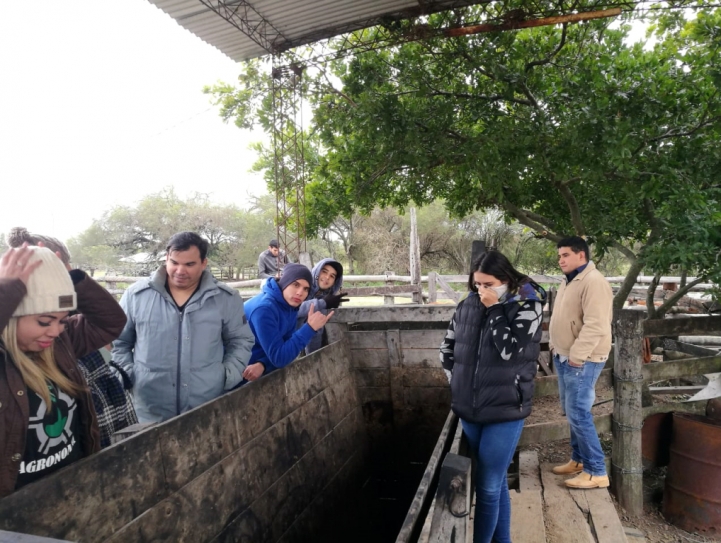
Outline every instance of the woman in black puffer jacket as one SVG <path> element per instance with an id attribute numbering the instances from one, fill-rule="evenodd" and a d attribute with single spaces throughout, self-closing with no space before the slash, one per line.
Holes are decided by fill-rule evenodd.
<path id="1" fill-rule="evenodd" d="M 459 417 L 477 462 L 474 543 L 510 543 L 510 503 L 506 475 L 521 433 L 524 420 L 531 412 L 535 376 L 540 348 L 542 313 L 546 297 L 545 291 L 528 277 L 515 270 L 506 257 L 498 251 L 490 251 L 475 262 L 469 278 L 470 295 L 459 303 L 440 350 L 442 365 L 450 380 L 452 395 L 452 409 Z"/>

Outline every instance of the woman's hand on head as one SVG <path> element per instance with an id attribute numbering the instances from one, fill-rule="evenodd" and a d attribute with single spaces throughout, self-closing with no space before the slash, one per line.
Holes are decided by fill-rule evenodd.
<path id="1" fill-rule="evenodd" d="M 63 264 L 68 271 L 72 270 L 72 268 L 69 263 L 66 263 L 63 259 L 62 255 L 60 251 L 55 251 L 56 256 L 63 262 Z M 42 247 L 46 246 L 43 242 L 38 242 L 37 246 Z"/>
<path id="2" fill-rule="evenodd" d="M 478 291 L 480 298 L 481 303 L 486 307 L 489 307 L 497 303 L 498 303 L 499 299 L 498 295 L 494 289 L 488 287 L 480 286 Z"/>
<path id="3" fill-rule="evenodd" d="M 29 261 L 33 253 L 25 242 L 20 248 L 12 248 L 7 251 L 0 260 L 0 279 L 20 279 L 23 283 L 27 285 L 31 274 L 42 264 L 41 259 L 31 263 Z"/>

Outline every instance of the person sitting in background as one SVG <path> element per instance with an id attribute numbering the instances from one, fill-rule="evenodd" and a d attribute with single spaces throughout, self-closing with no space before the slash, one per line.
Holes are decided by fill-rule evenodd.
<path id="1" fill-rule="evenodd" d="M 247 301 L 245 305 L 247 318 L 255 340 L 249 363 L 243 375 L 245 381 L 254 381 L 263 375 L 285 366 L 294 361 L 315 335 L 333 315 L 332 310 L 327 316 L 309 306 L 307 321 L 300 328 L 296 328 L 299 307 L 307 298 L 312 280 L 311 271 L 303 265 L 290 263 L 286 266 L 280 279 L 270 278 L 263 285 L 261 293 Z"/>
<path id="2" fill-rule="evenodd" d="M 290 262 L 285 251 L 280 250 L 278 240 L 272 239 L 269 243 L 268 249 L 260 253 L 258 260 L 258 277 L 262 279 L 272 277 L 279 278 L 283 267 Z"/>
<path id="3" fill-rule="evenodd" d="M 312 271 L 313 282 L 307 300 L 302 303 L 298 312 L 298 328 L 304 324 L 311 306 L 326 315 L 328 310 L 338 308 L 341 303 L 349 300 L 342 297 L 347 294 L 341 292 L 343 281 L 343 266 L 335 260 L 330 258 L 326 258 L 318 262 Z M 313 337 L 305 349 L 307 355 L 328 344 L 327 334 L 323 326 Z"/>
<path id="4" fill-rule="evenodd" d="M 99 427 L 101 448 L 111 445 L 111 434 L 138 422 L 130 395 L 123 385 L 123 377 L 118 370 L 109 366 L 109 351 L 104 347 L 100 350 L 88 354 L 78 360 L 79 367 L 90 389 Z M 20 227 L 16 227 L 11 230 L 8 236 L 8 245 L 12 248 L 20 248 L 25 242 L 29 245 L 36 245 L 40 243 L 57 254 L 67 269 L 71 269 L 70 263 L 71 257 L 66 245 L 57 239 L 52 237 L 29 233 L 27 229 Z M 107 353 L 108 360 L 103 356 L 103 352 Z"/>
<path id="5" fill-rule="evenodd" d="M 122 331 L 126 318 L 120 306 L 108 292 L 80 270 L 67 270 L 56 254 L 44 247 L 30 247 L 25 244 L 19 248 L 10 248 L 0 260 L 0 405 L 0 498 L 19 488 L 78 460 L 100 450 L 99 430 L 90 392 L 78 366 L 77 359 L 114 340 Z M 77 308 L 78 314 L 69 315 Z"/>

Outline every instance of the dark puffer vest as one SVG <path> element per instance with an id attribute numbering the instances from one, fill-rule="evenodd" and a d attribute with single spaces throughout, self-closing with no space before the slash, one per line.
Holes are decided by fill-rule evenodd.
<path id="1" fill-rule="evenodd" d="M 521 293 L 504 302 L 486 308 L 481 303 L 478 295 L 472 294 L 459 303 L 451 326 L 456 328 L 453 334 L 449 328 L 449 336 L 454 336 L 452 363 L 452 409 L 460 417 L 468 422 L 483 423 L 507 422 L 526 418 L 531 412 L 537 363 L 540 350 L 542 310 L 545 294 L 542 288 L 532 283 L 526 283 L 521 289 Z"/>

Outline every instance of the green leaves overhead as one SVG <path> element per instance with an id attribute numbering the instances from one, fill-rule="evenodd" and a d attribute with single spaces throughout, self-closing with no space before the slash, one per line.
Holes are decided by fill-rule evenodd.
<path id="1" fill-rule="evenodd" d="M 499 3 L 434 15 L 418 21 L 429 38 L 340 59 L 304 72 L 306 98 L 315 115 L 309 129 L 315 149 L 307 197 L 310 224 L 325 226 L 337 216 L 372 210 L 376 205 L 400 207 L 440 200 L 458 217 L 492 207 L 502 208 L 508 220 L 514 219 L 554 239 L 573 232 L 588 236 L 599 255 L 613 245 L 640 267 L 665 273 L 675 267 L 721 279 L 719 224 L 721 161 L 721 11 L 705 1 L 694 2 L 694 10 L 652 9 L 641 16 L 627 11 L 620 18 L 451 38 L 436 37 L 428 30 L 502 19 L 507 10 L 530 7 L 529 2 Z M 269 103 L 257 89 L 268 83 L 257 64 L 250 63 L 238 89 L 220 86 L 211 90 L 225 117 L 245 127 L 256 122 L 268 127 Z M 647 40 L 634 43 L 631 37 L 647 24 Z M 553 6 L 539 2 L 536 16 L 552 14 Z M 412 22 L 399 23 L 400 31 L 412 31 Z"/>
<path id="2" fill-rule="evenodd" d="M 703 11 L 690 23 L 676 15 L 674 25 L 663 23 L 664 11 L 655 20 L 655 42 L 630 42 L 631 16 L 622 25 L 608 20 L 450 39 L 436 38 L 361 55 L 334 68 L 347 100 L 329 92 L 317 105 L 314 122 L 325 152 L 310 192 L 327 218 L 348 208 L 367 210 L 377 204 L 403 206 L 411 202 L 422 205 L 439 198 L 458 216 L 496 205 L 527 226 L 559 235 L 574 232 L 587 235 L 602 250 L 613 244 L 645 244 L 655 226 L 654 249 L 640 254 L 649 269 L 667 270 L 674 264 L 705 271 L 718 268 L 718 249 L 709 245 L 717 202 L 721 159 L 719 132 L 721 105 L 717 83 L 718 51 L 717 12 Z"/>

